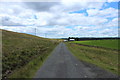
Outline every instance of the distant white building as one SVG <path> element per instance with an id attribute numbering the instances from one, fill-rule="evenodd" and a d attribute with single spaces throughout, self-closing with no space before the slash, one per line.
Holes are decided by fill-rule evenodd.
<path id="1" fill-rule="evenodd" d="M 69 39 L 69 41 L 75 41 L 75 39 Z"/>

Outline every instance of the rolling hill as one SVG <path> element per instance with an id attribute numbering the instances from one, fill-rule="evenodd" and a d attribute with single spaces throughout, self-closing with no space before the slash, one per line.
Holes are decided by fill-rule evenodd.
<path id="1" fill-rule="evenodd" d="M 51 39 L 44 38 L 31 35 L 27 34 L 14 32 L 10 31 L 2 30 L 2 68 L 3 66 L 2 71 L 3 78 L 7 77 L 20 78 L 28 78 L 33 76 L 36 71 L 41 65 L 43 62 L 52 51 L 59 42 L 59 41 Z"/>

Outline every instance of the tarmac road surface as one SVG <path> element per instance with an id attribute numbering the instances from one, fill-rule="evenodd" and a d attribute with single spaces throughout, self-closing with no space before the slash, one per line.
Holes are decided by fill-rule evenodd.
<path id="1" fill-rule="evenodd" d="M 117 77 L 116 75 L 112 73 L 98 67 L 92 64 L 87 63 L 79 60 L 74 56 L 72 54 L 68 49 L 64 43 L 60 43 L 53 51 L 51 55 L 48 58 L 43 64 L 39 70 L 37 72 L 34 78 L 113 78 Z"/>

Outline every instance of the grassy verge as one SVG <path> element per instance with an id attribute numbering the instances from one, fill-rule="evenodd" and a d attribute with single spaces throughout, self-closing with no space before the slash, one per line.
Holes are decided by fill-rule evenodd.
<path id="1" fill-rule="evenodd" d="M 96 46 L 101 47 L 115 49 L 119 49 L 118 45 L 119 47 L 118 42 L 119 41 L 120 41 L 119 39 L 111 39 L 109 40 L 95 40 L 81 41 L 74 41 L 71 43 L 76 43 L 86 45 Z"/>
<path id="2" fill-rule="evenodd" d="M 79 59 L 85 61 L 96 65 L 107 70 L 112 72 L 116 74 L 119 74 L 118 71 L 119 73 L 118 68 L 118 51 L 117 50 L 113 50 L 101 48 L 90 47 L 78 45 L 79 44 L 70 43 L 66 43 L 68 47 L 71 51 L 73 54 L 74 55 Z"/>
<path id="3" fill-rule="evenodd" d="M 41 55 L 37 57 L 31 61 L 26 65 L 21 68 L 14 71 L 13 74 L 9 75 L 9 78 L 30 78 L 32 80 L 33 77 L 34 79 L 35 74 L 37 71 L 42 65 L 49 55 L 50 55 L 51 51 L 50 49 L 49 51 L 44 53 L 44 55 Z M 41 60 L 42 57 L 43 60 Z"/>
<path id="4" fill-rule="evenodd" d="M 2 42 L 3 40 L 2 45 L 2 75 L 3 79 L 5 77 L 9 77 L 13 78 L 11 77 L 18 78 L 16 77 L 23 78 L 27 78 L 32 77 L 33 74 L 34 76 L 34 73 L 37 69 L 38 66 L 39 68 L 42 63 L 55 47 L 59 42 L 59 41 L 52 39 L 48 39 L 35 36 L 26 34 L 13 32 L 4 30 L 2 30 Z"/>

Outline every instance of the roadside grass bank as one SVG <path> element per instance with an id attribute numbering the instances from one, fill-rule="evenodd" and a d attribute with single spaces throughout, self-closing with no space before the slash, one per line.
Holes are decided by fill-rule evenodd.
<path id="1" fill-rule="evenodd" d="M 51 39 L 43 38 L 35 36 L 22 33 L 18 33 L 4 30 L 2 30 L 2 77 L 5 78 L 5 77 L 8 78 L 8 77 L 11 78 L 32 78 L 37 70 L 41 66 L 43 62 L 56 46 L 58 45 L 59 41 Z"/>
<path id="2" fill-rule="evenodd" d="M 42 65 L 47 58 L 50 54 L 52 50 L 48 50 L 50 51 L 44 52 L 45 53 L 41 55 L 37 55 L 39 56 L 37 57 L 31 61 L 26 65 L 20 68 L 21 69 L 17 69 L 12 73 L 14 74 L 9 75 L 8 79 L 9 78 L 27 78 L 31 80 L 32 80 L 33 77 L 34 79 L 35 74 L 37 71 Z M 42 60 L 41 61 L 41 59 L 42 59 Z"/>
<path id="3" fill-rule="evenodd" d="M 114 50 L 101 48 L 90 47 L 86 46 L 82 46 L 77 44 L 71 43 L 67 42 L 69 43 L 66 43 L 66 44 L 70 50 L 73 54 L 75 56 L 79 59 L 83 61 L 87 61 L 86 62 L 94 64 L 104 69 L 114 73 L 118 75 L 120 71 L 117 70 L 119 70 L 118 67 L 118 63 L 119 65 L 118 60 L 118 50 Z"/>
<path id="4" fill-rule="evenodd" d="M 80 44 L 93 46 L 98 47 L 108 48 L 112 49 L 116 49 L 116 50 L 120 49 L 119 45 L 118 44 L 120 41 L 120 39 L 112 39 L 108 40 L 94 40 L 80 41 L 74 41 L 70 43 L 75 43 Z"/>

